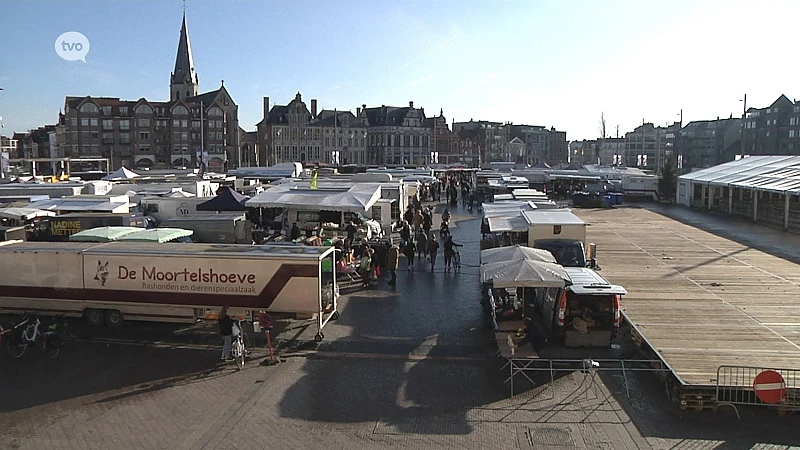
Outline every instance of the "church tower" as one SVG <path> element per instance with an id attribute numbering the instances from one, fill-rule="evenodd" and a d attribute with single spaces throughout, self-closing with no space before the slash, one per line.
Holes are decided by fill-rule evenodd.
<path id="1" fill-rule="evenodd" d="M 198 95 L 199 91 L 199 81 L 194 67 L 185 14 L 184 12 L 174 71 L 171 75 L 170 90 L 170 100 L 185 100 L 189 97 Z"/>

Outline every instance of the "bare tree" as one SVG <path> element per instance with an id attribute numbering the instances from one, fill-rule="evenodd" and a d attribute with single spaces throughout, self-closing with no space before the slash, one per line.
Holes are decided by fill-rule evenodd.
<path id="1" fill-rule="evenodd" d="M 602 111 L 601 114 L 600 125 L 599 130 L 601 135 L 601 139 L 605 139 L 607 136 L 606 122 L 604 117 L 604 113 Z"/>
<path id="2" fill-rule="evenodd" d="M 600 155 L 602 146 L 603 144 L 603 140 L 607 137 L 607 133 L 606 122 L 604 116 L 604 112 L 601 112 L 601 116 L 599 130 L 601 135 L 600 138 L 595 146 L 595 164 L 601 164 L 601 159 Z"/>

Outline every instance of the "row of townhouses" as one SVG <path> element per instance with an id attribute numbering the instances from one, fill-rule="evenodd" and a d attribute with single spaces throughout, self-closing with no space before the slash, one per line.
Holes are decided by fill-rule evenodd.
<path id="1" fill-rule="evenodd" d="M 683 125 L 679 122 L 663 127 L 657 127 L 650 123 L 646 123 L 620 137 L 593 140 L 575 141 L 569 144 L 571 160 L 578 163 L 634 166 L 659 171 L 670 159 L 682 173 L 699 168 L 706 168 L 749 155 L 800 155 L 800 101 L 793 101 L 782 95 L 767 108 L 748 108 L 742 118 L 729 117 L 724 119 L 693 121 Z"/>
<path id="2" fill-rule="evenodd" d="M 431 163 L 477 165 L 490 161 L 508 161 L 525 164 L 565 162 L 568 158 L 566 133 L 543 127 L 481 121 L 449 124 L 441 109 L 438 115 L 429 116 L 412 102 L 403 107 L 362 105 L 354 110 L 318 109 L 318 102 L 313 98 L 308 106 L 299 92 L 287 105 L 271 104 L 269 97 L 263 97 L 263 117 L 252 132 L 243 130 L 238 119 L 238 107 L 222 81 L 216 90 L 200 93 L 199 77 L 195 69 L 185 14 L 182 23 L 174 69 L 170 76 L 169 101 L 131 100 L 110 97 L 68 96 L 56 124 L 6 139 L 4 146 L 13 159 L 58 158 L 109 159 L 112 169 L 122 166 L 142 168 L 196 167 L 204 164 L 212 170 L 243 166 L 264 166 L 284 162 L 320 163 L 338 165 L 423 165 Z"/>

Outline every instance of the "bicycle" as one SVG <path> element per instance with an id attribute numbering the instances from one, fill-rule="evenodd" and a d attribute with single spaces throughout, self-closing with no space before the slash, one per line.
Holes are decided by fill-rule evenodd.
<path id="1" fill-rule="evenodd" d="M 451 265 L 452 263 L 453 270 L 459 270 L 461 265 L 460 254 L 457 250 L 454 250 L 454 252 L 452 256 Z"/>
<path id="2" fill-rule="evenodd" d="M 67 345 L 71 346 L 76 342 L 76 337 L 69 322 L 66 321 L 64 313 L 52 317 L 54 318 L 46 330 L 55 332 L 61 340 L 62 346 Z"/>
<path id="3" fill-rule="evenodd" d="M 246 348 L 244 334 L 242 325 L 243 319 L 238 319 L 234 321 L 232 328 L 233 333 L 232 336 L 231 352 L 234 359 L 239 370 L 243 370 L 245 363 L 245 357 L 248 352 Z"/>
<path id="4" fill-rule="evenodd" d="M 60 353 L 62 342 L 57 333 L 53 331 L 40 331 L 42 324 L 39 318 L 35 316 L 32 318 L 23 314 L 22 320 L 9 330 L 0 330 L 4 338 L 9 340 L 8 344 L 11 351 L 11 356 L 16 359 L 21 358 L 25 353 L 28 347 L 32 345 L 40 344 L 48 357 L 52 359 L 56 358 Z"/>

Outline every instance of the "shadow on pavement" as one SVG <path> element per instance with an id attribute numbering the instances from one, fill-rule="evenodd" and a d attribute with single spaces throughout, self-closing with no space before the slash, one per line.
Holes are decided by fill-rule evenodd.
<path id="1" fill-rule="evenodd" d="M 219 365 L 219 350 L 175 349 L 142 345 L 128 345 L 79 342 L 65 348 L 57 359 L 48 359 L 39 348 L 30 348 L 21 359 L 12 359 L 6 355 L 0 356 L 0 411 L 8 412 L 86 396 L 94 396 L 93 401 L 109 401 L 190 382 L 198 381 L 221 375 L 235 369 L 230 366 Z M 109 393 L 108 397 L 99 397 L 104 393 Z"/>

